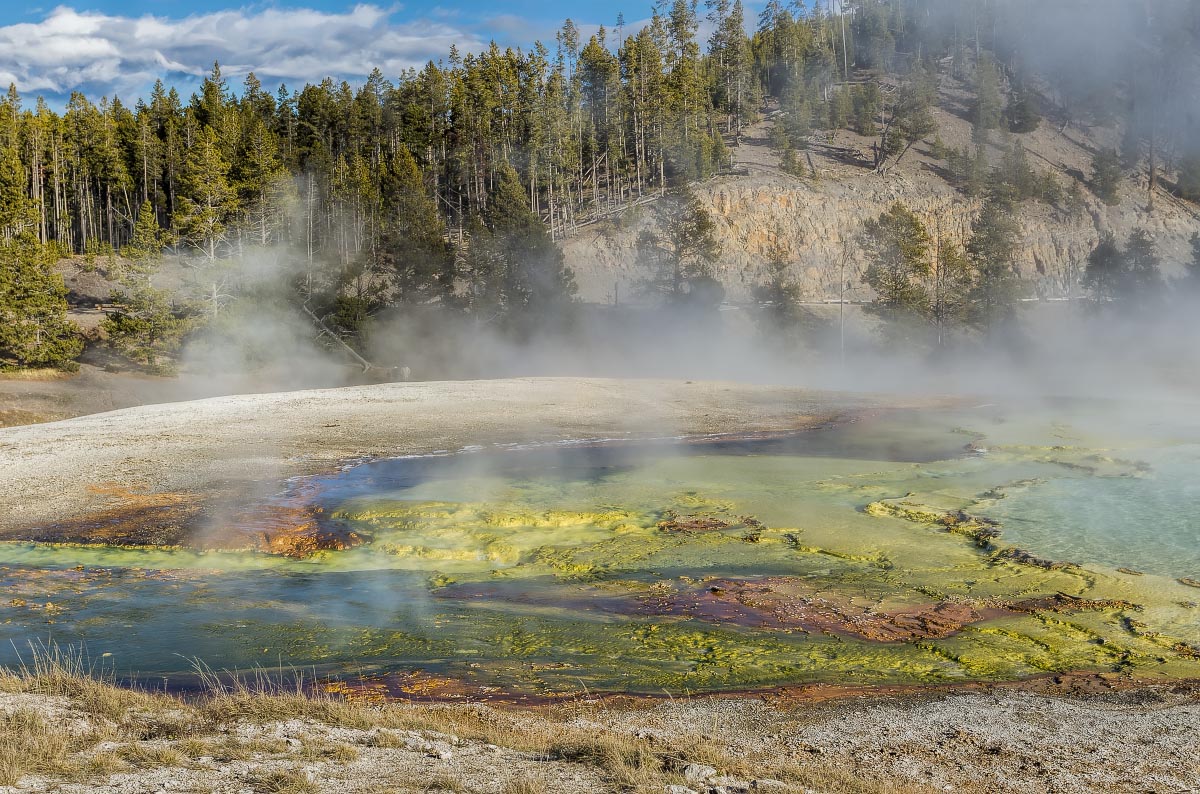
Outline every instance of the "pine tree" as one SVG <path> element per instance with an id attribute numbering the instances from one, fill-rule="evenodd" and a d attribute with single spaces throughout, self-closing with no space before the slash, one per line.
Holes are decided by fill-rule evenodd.
<path id="1" fill-rule="evenodd" d="M 809 136 L 813 129 L 813 104 L 806 86 L 799 80 L 789 82 L 785 88 L 779 104 L 784 115 L 782 121 L 789 145 L 799 148 L 807 148 Z"/>
<path id="2" fill-rule="evenodd" d="M 882 320 L 888 338 L 898 344 L 912 342 L 929 317 L 930 299 L 926 283 L 932 272 L 930 259 L 931 239 L 924 225 L 917 216 L 899 201 L 878 217 L 867 221 L 859 243 L 867 259 L 863 280 L 875 293 L 875 298 L 867 308 L 868 312 Z"/>
<path id="3" fill-rule="evenodd" d="M 83 342 L 77 327 L 67 319 L 67 291 L 62 278 L 53 268 L 53 253 L 41 244 L 30 229 L 16 235 L 0 240 L 0 370 L 39 367 L 74 369 L 75 360 L 83 350 Z"/>
<path id="4" fill-rule="evenodd" d="M 1093 191 L 1101 200 L 1110 205 L 1115 205 L 1120 202 L 1119 191 L 1119 185 L 1121 176 L 1120 157 L 1114 149 L 1104 149 L 1097 152 L 1092 158 L 1092 173 L 1091 186 Z"/>
<path id="5" fill-rule="evenodd" d="M 976 64 L 974 83 L 975 100 L 973 110 L 973 122 L 977 130 L 987 131 L 998 127 L 1001 120 L 1003 106 L 997 71 L 994 62 L 986 56 Z M 984 138 L 983 134 L 977 137 Z"/>
<path id="6" fill-rule="evenodd" d="M 53 268 L 52 249 L 39 241 L 36 234 L 37 214 L 33 203 L 25 194 L 25 177 L 17 151 L 12 146 L 2 145 L 0 149 L 0 370 L 34 367 L 53 367 L 71 369 L 83 346 L 78 330 L 67 318 L 66 288 L 62 278 Z"/>
<path id="7" fill-rule="evenodd" d="M 1012 204 L 1002 196 L 994 196 L 986 201 L 978 217 L 974 220 L 966 247 L 966 253 L 976 274 L 969 296 L 970 306 L 967 319 L 973 326 L 984 331 L 992 331 L 1010 324 L 1015 317 L 1020 293 L 1020 280 L 1015 261 L 1020 242 L 1020 227 L 1013 214 Z"/>
<path id="8" fill-rule="evenodd" d="M 863 85 L 852 87 L 853 120 L 852 125 L 854 131 L 863 136 L 873 136 L 877 133 L 876 122 L 880 101 L 880 93 L 877 83 L 869 82 Z"/>
<path id="9" fill-rule="evenodd" d="M 776 229 L 772 243 L 767 250 L 764 279 L 753 288 L 753 295 L 758 304 L 758 322 L 760 333 L 767 342 L 779 347 L 789 348 L 799 343 L 806 337 L 819 330 L 819 324 L 815 316 L 803 308 L 804 290 L 792 274 L 792 257 L 790 251 L 782 242 L 782 233 Z"/>
<path id="10" fill-rule="evenodd" d="M 828 127 L 833 130 L 847 128 L 851 121 L 854 111 L 852 95 L 848 87 L 836 87 L 832 89 L 831 97 L 828 105 L 829 115 Z"/>
<path id="11" fill-rule="evenodd" d="M 229 167 L 221 152 L 216 134 L 210 127 L 200 130 L 194 145 L 189 149 L 181 180 L 180 206 L 173 220 L 174 226 L 183 240 L 201 251 L 210 261 L 216 259 L 218 248 L 226 239 L 227 223 L 236 206 L 236 195 L 229 182 Z"/>
<path id="12" fill-rule="evenodd" d="M 1082 282 L 1094 306 L 1107 306 L 1119 300 L 1125 279 L 1123 255 L 1112 232 L 1106 232 L 1088 257 Z"/>
<path id="13" fill-rule="evenodd" d="M 1179 193 L 1183 198 L 1193 201 L 1200 201 L 1200 150 L 1186 155 L 1179 160 L 1177 187 Z"/>
<path id="14" fill-rule="evenodd" d="M 504 164 L 498 171 L 496 184 L 490 194 L 483 216 L 485 227 L 491 238 L 493 249 L 503 260 L 503 267 L 499 277 L 499 286 L 506 311 L 526 328 L 536 315 L 556 319 L 567 304 L 572 302 L 577 289 L 572 271 L 565 266 L 562 252 L 553 241 L 547 229 L 529 209 L 524 189 L 516 172 L 510 165 Z"/>
<path id="15" fill-rule="evenodd" d="M 965 188 L 967 195 L 974 197 L 982 196 L 987 191 L 989 174 L 987 154 L 985 146 L 981 144 L 976 146 L 973 153 L 967 156 L 966 165 L 966 177 Z"/>
<path id="16" fill-rule="evenodd" d="M 166 374 L 174 371 L 172 357 L 178 352 L 188 325 L 186 320 L 176 315 L 169 291 L 152 287 L 148 275 L 144 278 L 123 279 L 124 289 L 114 291 L 112 301 L 117 307 L 107 315 L 101 326 L 110 346 L 119 353 L 159 374 Z"/>
<path id="17" fill-rule="evenodd" d="M 719 252 L 715 223 L 696 195 L 686 191 L 666 202 L 661 211 L 658 230 L 644 230 L 638 239 L 638 251 L 643 265 L 649 268 L 651 275 L 642 283 L 646 291 L 660 295 L 670 304 L 712 310 L 724 299 L 724 291 L 714 274 L 714 268 Z"/>
<path id="18" fill-rule="evenodd" d="M 1131 170 L 1137 168 L 1142 156 L 1142 143 L 1139 125 L 1133 117 L 1126 120 L 1122 135 L 1119 155 L 1122 168 Z"/>
<path id="19" fill-rule="evenodd" d="M 975 268 L 972 262 L 957 245 L 944 242 L 939 234 L 932 276 L 930 315 L 937 332 L 937 342 L 939 347 L 947 345 L 953 331 L 969 324 L 971 311 L 971 294 L 975 280 Z"/>
<path id="20" fill-rule="evenodd" d="M 157 373 L 165 374 L 174 370 L 170 357 L 178 351 L 187 325 L 186 321 L 176 316 L 170 292 L 153 286 L 152 280 L 160 265 L 166 235 L 158 224 L 152 203 L 146 200 L 140 208 L 130 242 L 121 249 L 128 262 L 128 269 L 120 274 L 118 280 L 122 288 L 113 292 L 112 302 L 118 308 L 108 313 L 101 326 L 109 345 L 119 353 Z"/>
<path id="21" fill-rule="evenodd" d="M 14 146 L 0 146 L 0 236 L 7 238 L 18 237 L 33 231 L 35 221 L 35 208 L 26 194 L 26 179 L 23 166 L 18 153 Z"/>
<path id="22" fill-rule="evenodd" d="M 1029 84 L 1028 79 L 1022 79 L 1015 85 L 1013 95 L 1004 113 L 1005 118 L 1009 131 L 1020 134 L 1035 132 L 1041 120 L 1041 104 L 1037 94 Z"/>
<path id="23" fill-rule="evenodd" d="M 417 162 L 407 148 L 399 146 L 388 164 L 382 181 L 383 210 L 381 241 L 381 263 L 394 295 L 394 301 L 403 304 L 419 303 L 442 294 L 454 287 L 448 271 L 450 264 L 449 251 L 445 239 L 445 226 L 432 199 L 428 196 Z"/>
<path id="24" fill-rule="evenodd" d="M 1011 202 L 1018 202 L 1038 196 L 1042 187 L 1042 183 L 1037 173 L 1030 164 L 1025 148 L 1019 140 L 1014 140 L 1007 149 L 997 168 L 992 173 L 992 192 Z"/>
<path id="25" fill-rule="evenodd" d="M 891 116 L 876 147 L 876 170 L 881 170 L 888 156 L 895 154 L 897 164 L 913 145 L 936 132 L 937 126 L 930 111 L 930 105 L 927 93 L 911 82 L 900 89 L 891 109 Z"/>
<path id="26" fill-rule="evenodd" d="M 258 113 L 250 117 L 244 132 L 232 176 L 237 189 L 238 205 L 245 210 L 246 229 L 252 239 L 262 247 L 276 240 L 284 226 L 288 205 L 295 201 L 294 184 L 283 163 L 276 139 Z"/>
<path id="27" fill-rule="evenodd" d="M 742 0 L 707 0 L 710 10 L 709 19 L 715 28 L 710 41 L 709 57 L 715 64 L 713 105 L 727 116 L 727 131 L 738 135 L 755 107 L 750 74 L 753 56 L 744 30 L 745 18 Z"/>
<path id="28" fill-rule="evenodd" d="M 156 263 L 161 257 L 165 242 L 165 235 L 158 222 L 153 204 L 149 199 L 140 206 L 130 240 L 121 250 L 124 256 L 134 262 L 136 266 L 144 262 Z"/>
<path id="29" fill-rule="evenodd" d="M 1126 275 L 1123 287 L 1123 299 L 1133 310 L 1145 310 L 1156 305 L 1161 299 L 1164 285 L 1161 273 L 1161 261 L 1152 237 L 1146 230 L 1138 228 L 1132 231 L 1127 241 L 1124 255 Z"/>

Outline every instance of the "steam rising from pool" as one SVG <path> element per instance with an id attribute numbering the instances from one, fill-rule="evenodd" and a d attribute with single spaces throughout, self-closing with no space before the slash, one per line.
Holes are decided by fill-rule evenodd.
<path id="1" fill-rule="evenodd" d="M 1200 676 L 1200 558 L 1188 506 L 1195 503 L 1200 433 L 1173 422 L 1170 437 L 1148 425 L 1114 427 L 1103 406 L 1076 404 L 1048 409 L 986 407 L 894 416 L 777 439 L 530 448 L 371 462 L 295 483 L 263 509 L 284 504 L 309 510 L 324 528 L 354 539 L 350 547 L 297 558 L 253 552 L 19 544 L 3 545 L 0 661 L 11 663 L 29 639 L 85 643 L 91 657 L 108 659 L 119 673 L 186 682 L 194 658 L 216 668 L 311 667 L 321 676 L 410 696 L 559 695 L 587 691 L 677 692 L 740 689 L 806 683 L 871 684 L 1013 679 L 1051 671 L 1096 670 L 1143 676 Z"/>

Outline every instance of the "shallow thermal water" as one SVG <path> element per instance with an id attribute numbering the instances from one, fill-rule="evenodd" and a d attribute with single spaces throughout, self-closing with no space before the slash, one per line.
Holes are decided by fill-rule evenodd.
<path id="1" fill-rule="evenodd" d="M 122 674 L 186 682 L 197 660 L 218 669 L 302 668 L 402 694 L 559 694 L 586 691 L 684 692 L 810 683 L 863 684 L 1012 679 L 1044 672 L 1084 669 L 1168 676 L 1200 676 L 1200 591 L 1179 579 L 1200 579 L 1197 520 L 1200 429 L 1164 410 L 1143 422 L 1118 421 L 1113 405 L 1073 405 L 902 413 L 780 440 L 492 449 L 435 457 L 378 461 L 293 483 L 276 502 L 318 509 L 324 526 L 356 532 L 365 545 L 299 559 L 256 553 L 5 544 L 0 549 L 0 663 L 18 663 L 31 642 L 84 643 L 89 658 Z"/>

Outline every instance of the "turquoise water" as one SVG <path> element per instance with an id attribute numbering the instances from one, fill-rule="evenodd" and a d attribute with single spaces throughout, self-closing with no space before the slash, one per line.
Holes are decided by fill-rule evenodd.
<path id="1" fill-rule="evenodd" d="M 1199 678 L 1200 591 L 1177 580 L 1200 577 L 1194 509 L 1200 502 L 1200 424 L 1191 413 L 1154 412 L 1142 422 L 1108 404 L 999 405 L 888 415 L 775 440 L 490 450 L 441 457 L 379 461 L 292 483 L 283 502 L 320 507 L 325 524 L 359 533 L 363 546 L 297 559 L 250 552 L 0 544 L 0 663 L 19 664 L 29 641 L 85 645 L 89 656 L 122 675 L 186 683 L 197 660 L 217 669 L 302 668 L 319 677 L 373 681 L 393 694 L 552 695 L 586 691 L 687 692 L 812 683 L 865 684 L 1003 680 L 1049 672 L 1084 669 Z M 969 532 L 998 520 L 1000 536 L 980 543 Z M 1063 593 L 1083 601 L 1058 603 Z"/>
<path id="2" fill-rule="evenodd" d="M 1004 522 L 1006 539 L 1049 558 L 1086 561 L 1175 577 L 1186 576 L 1200 580 L 1200 444 L 1182 444 L 1174 447 L 1129 449 L 1123 451 L 1147 464 L 1147 470 L 1138 477 L 1095 478 L 1088 476 L 1061 476 L 1013 493 L 997 504 L 991 513 Z"/>

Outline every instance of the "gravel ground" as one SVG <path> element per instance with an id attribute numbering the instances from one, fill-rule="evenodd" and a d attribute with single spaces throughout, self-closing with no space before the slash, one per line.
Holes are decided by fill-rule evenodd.
<path id="1" fill-rule="evenodd" d="M 866 782 L 909 784 L 932 791 L 987 791 L 1035 794 L 1090 792 L 1200 792 L 1200 691 L 1190 685 L 1139 688 L 1080 696 L 1036 694 L 1021 687 L 975 691 L 875 697 L 860 695 L 816 703 L 773 706 L 754 699 L 677 701 L 643 712 L 613 712 L 604 722 L 646 732 L 681 733 L 702 724 L 728 744 L 732 753 L 755 757 L 787 757 L 802 765 L 815 762 L 839 768 Z"/>
<path id="2" fill-rule="evenodd" d="M 647 794 L 750 794 L 767 790 L 783 794 L 916 794 L 920 792 L 1051 794 L 1138 792 L 1194 792 L 1200 790 L 1200 698 L 1193 687 L 1165 686 L 1079 697 L 1048 696 L 1012 689 L 845 698 L 808 703 L 771 704 L 757 698 L 694 698 L 631 706 L 583 705 L 562 727 L 576 736 L 626 736 L 648 748 L 695 747 L 696 739 L 719 749 L 721 759 L 694 760 L 684 748 L 674 782 L 636 789 Z M 594 794 L 626 791 L 602 764 L 576 762 L 557 753 L 519 749 L 437 731 L 352 728 L 295 717 L 287 720 L 223 725 L 208 741 L 251 743 L 256 752 L 234 757 L 203 749 L 189 751 L 180 740 L 147 739 L 133 744 L 149 751 L 175 748 L 183 753 L 171 761 L 156 761 L 72 783 L 36 774 L 1 792 L 55 791 L 124 794 L 159 791 L 253 794 L 270 791 L 298 794 L 394 794 L 401 792 L 477 792 L 481 794 Z M 32 709 L 80 734 L 101 727 L 64 697 L 0 694 L 0 714 Z M 541 712 L 518 711 L 499 718 L 515 728 L 527 720 L 531 733 L 554 743 Z M 274 788 L 269 779 L 272 773 L 293 775 L 308 787 Z M 128 741 L 97 744 L 90 755 L 130 749 Z M 475 706 L 485 722 L 496 707 Z M 790 780 L 756 775 L 757 770 L 771 770 Z"/>

